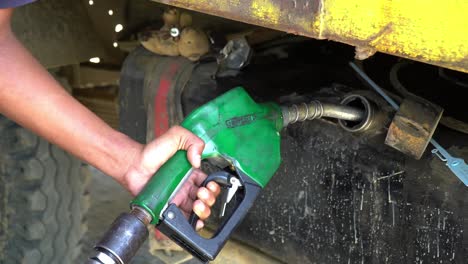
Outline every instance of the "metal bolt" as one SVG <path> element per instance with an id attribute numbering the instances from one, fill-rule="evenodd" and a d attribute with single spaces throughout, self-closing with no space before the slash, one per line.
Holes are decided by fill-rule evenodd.
<path id="1" fill-rule="evenodd" d="M 235 184 L 235 183 L 237 179 L 235 178 L 230 178 L 230 182 L 231 184 Z"/>
<path id="2" fill-rule="evenodd" d="M 179 29 L 174 27 L 175 28 L 171 28 L 170 31 L 170 35 L 173 37 L 178 37 L 180 33 Z"/>
<path id="3" fill-rule="evenodd" d="M 169 211 L 167 215 L 169 219 L 174 219 L 175 218 L 175 214 L 171 211 L 170 212 Z"/>

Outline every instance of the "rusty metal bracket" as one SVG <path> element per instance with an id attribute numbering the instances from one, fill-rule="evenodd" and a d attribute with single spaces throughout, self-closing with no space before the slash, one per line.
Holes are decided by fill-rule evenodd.
<path id="1" fill-rule="evenodd" d="M 441 118 L 443 110 L 440 106 L 434 104 L 422 98 L 412 94 L 408 94 L 408 96 L 404 99 L 389 128 L 385 142 L 385 144 L 394 148 L 417 159 L 420 159 L 426 149 Z"/>

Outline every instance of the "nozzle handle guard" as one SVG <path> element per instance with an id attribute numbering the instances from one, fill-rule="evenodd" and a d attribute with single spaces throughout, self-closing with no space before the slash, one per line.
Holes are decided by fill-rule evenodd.
<path id="1" fill-rule="evenodd" d="M 253 204 L 261 189 L 261 187 L 247 176 L 238 171 L 239 179 L 242 183 L 244 187 L 243 197 L 241 201 L 234 210 L 230 216 L 226 218 L 215 233 L 212 238 L 204 238 L 197 233 L 192 225 L 185 217 L 179 208 L 174 204 L 170 204 L 163 214 L 162 219 L 157 227 L 160 231 L 201 261 L 205 263 L 212 260 L 216 257 L 238 225 L 240 224 Z"/>

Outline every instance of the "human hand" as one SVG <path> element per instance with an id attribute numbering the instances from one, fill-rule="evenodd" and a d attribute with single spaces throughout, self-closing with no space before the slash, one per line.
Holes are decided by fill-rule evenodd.
<path id="1" fill-rule="evenodd" d="M 220 186 L 214 182 L 209 183 L 206 187 L 199 187 L 207 176 L 199 169 L 201 161 L 201 156 L 204 146 L 204 142 L 189 131 L 179 126 L 175 126 L 170 129 L 164 134 L 142 148 L 135 156 L 130 163 L 126 173 L 118 181 L 134 195 L 137 195 L 142 189 L 146 183 L 163 164 L 179 150 L 186 150 L 188 160 L 195 169 L 192 174 L 175 196 L 171 202 L 175 203 L 184 213 L 187 217 L 193 210 L 200 219 L 197 223 L 197 229 L 203 228 L 203 219 L 208 218 L 211 212 L 210 208 L 215 202 L 217 196 L 220 192 Z"/>
<path id="2" fill-rule="evenodd" d="M 199 217 L 199 219 L 196 225 L 196 230 L 200 230 L 204 225 L 203 220 L 207 219 L 211 213 L 210 207 L 214 205 L 216 198 L 220 192 L 220 186 L 214 182 L 209 182 L 206 187 L 200 187 L 200 186 L 207 176 L 207 175 L 198 169 L 195 169 L 189 178 L 172 200 L 171 202 L 177 205 L 182 211 L 187 218 L 188 218 L 192 211 Z"/>

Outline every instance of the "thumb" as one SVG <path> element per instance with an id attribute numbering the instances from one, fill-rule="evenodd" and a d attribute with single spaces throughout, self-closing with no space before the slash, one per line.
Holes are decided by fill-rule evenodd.
<path id="1" fill-rule="evenodd" d="M 179 126 L 174 126 L 161 136 L 147 145 L 143 151 L 142 164 L 143 168 L 152 174 L 156 171 L 166 162 L 179 150 L 187 150 L 187 158 L 194 168 L 200 168 L 201 159 L 201 155 L 204 148 L 204 142 L 195 135 L 186 129 Z"/>

